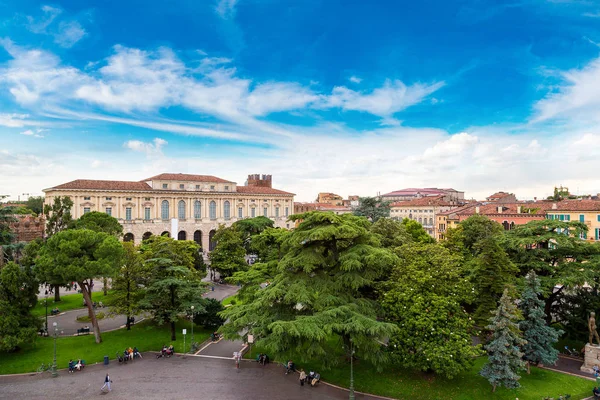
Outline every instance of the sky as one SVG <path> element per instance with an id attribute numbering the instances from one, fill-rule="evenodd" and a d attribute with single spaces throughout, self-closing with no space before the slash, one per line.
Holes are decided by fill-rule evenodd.
<path id="1" fill-rule="evenodd" d="M 14 199 L 43 194 L 41 190 L 76 179 L 140 180 L 166 171 L 212 175 L 243 184 L 248 174 L 272 174 L 274 187 L 295 193 L 297 201 L 313 201 L 319 192 L 369 196 L 409 187 L 436 187 L 463 190 L 467 198 L 484 198 L 499 190 L 514 192 L 520 200 L 548 196 L 556 185 L 568 186 L 573 194 L 600 193 L 600 2 L 593 0 L 394 0 L 180 0 L 173 2 L 150 0 L 63 0 L 57 3 L 0 0 L 0 193 Z"/>

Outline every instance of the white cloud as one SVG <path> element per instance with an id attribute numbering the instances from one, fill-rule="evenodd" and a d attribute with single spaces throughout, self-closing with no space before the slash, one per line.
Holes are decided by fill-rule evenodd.
<path id="1" fill-rule="evenodd" d="M 21 132 L 20 133 L 20 134 L 30 136 L 34 135 L 36 133 L 33 130 L 29 129 L 28 130 Z"/>
<path id="2" fill-rule="evenodd" d="M 558 118 L 569 119 L 573 120 L 577 119 L 581 122 L 600 121 L 600 96 L 597 95 L 600 93 L 600 57 L 593 60 L 581 69 L 574 69 L 567 71 L 561 72 L 562 83 L 558 90 L 549 94 L 543 99 L 537 102 L 534 106 L 536 112 L 534 116 L 534 122 L 543 121 Z"/>
<path id="3" fill-rule="evenodd" d="M 31 16 L 27 16 L 28 23 L 27 27 L 31 32 L 36 33 L 45 33 L 48 26 L 62 13 L 61 9 L 46 5 L 41 7 L 44 14 L 41 18 L 37 19 Z"/>
<path id="4" fill-rule="evenodd" d="M 384 117 L 390 116 L 411 106 L 419 103 L 429 95 L 444 86 L 444 82 L 438 82 L 428 85 L 418 83 L 408 86 L 402 82 L 397 80 L 386 80 L 383 86 L 375 89 L 370 93 L 358 92 L 343 86 L 334 88 L 331 95 L 325 98 L 324 107 L 339 107 L 346 110 L 352 110 L 368 112 L 372 114 Z"/>
<path id="5" fill-rule="evenodd" d="M 356 83 L 357 83 L 357 84 L 362 82 L 362 79 L 356 76 L 351 76 L 348 80 L 351 82 Z"/>
<path id="6" fill-rule="evenodd" d="M 235 15 L 235 7 L 238 1 L 239 0 L 218 0 L 215 9 L 216 13 L 223 19 L 228 19 Z"/>
<path id="7" fill-rule="evenodd" d="M 26 114 L 0 114 L 0 126 L 15 128 L 20 128 L 28 125 L 28 121 L 26 119 L 30 116 Z"/>
<path id="8" fill-rule="evenodd" d="M 165 140 L 160 138 L 156 138 L 151 142 L 146 142 L 135 140 L 129 140 L 122 145 L 127 148 L 136 152 L 140 152 L 144 153 L 149 156 L 154 155 L 162 155 L 162 148 L 169 143 Z"/>
<path id="9" fill-rule="evenodd" d="M 600 18 L 600 11 L 592 13 L 588 12 L 584 13 L 583 16 L 594 18 Z"/>
<path id="10" fill-rule="evenodd" d="M 78 21 L 72 20 L 74 21 L 64 21 L 59 24 L 58 31 L 54 35 L 54 41 L 62 47 L 66 48 L 70 48 L 87 35 L 86 31 L 81 25 Z"/>

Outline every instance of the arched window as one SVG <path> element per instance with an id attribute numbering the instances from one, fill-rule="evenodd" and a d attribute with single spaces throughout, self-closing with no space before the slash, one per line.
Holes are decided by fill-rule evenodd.
<path id="1" fill-rule="evenodd" d="M 185 201 L 181 200 L 178 203 L 178 219 L 183 220 L 185 219 L 185 210 L 186 206 Z"/>
<path id="2" fill-rule="evenodd" d="M 161 218 L 164 220 L 168 220 L 169 218 L 169 203 L 167 200 L 163 200 L 161 204 Z"/>
<path id="3" fill-rule="evenodd" d="M 170 237 L 170 233 L 167 231 L 163 231 L 161 234 L 161 236 L 168 237 Z"/>
<path id="4" fill-rule="evenodd" d="M 134 240 L 134 235 L 132 233 L 128 233 L 124 235 L 123 241 L 126 242 L 133 242 Z"/>
<path id="5" fill-rule="evenodd" d="M 502 224 L 505 230 L 509 230 L 510 227 L 508 222 L 506 221 L 505 220 Z"/>
<path id="6" fill-rule="evenodd" d="M 178 240 L 186 240 L 187 236 L 186 231 L 180 231 L 178 234 Z"/>
<path id="7" fill-rule="evenodd" d="M 433 218 L 430 218 L 429 221 L 429 225 L 433 225 Z"/>
<path id="8" fill-rule="evenodd" d="M 410 213 L 408 217 L 410 219 L 412 219 L 413 215 L 412 217 L 412 213 Z"/>
<path id="9" fill-rule="evenodd" d="M 224 204 L 224 218 L 227 220 L 231 219 L 230 218 L 230 203 L 229 201 L 225 201 Z"/>
<path id="10" fill-rule="evenodd" d="M 419 217 L 418 220 L 419 224 L 422 224 L 422 217 Z"/>
<path id="11" fill-rule="evenodd" d="M 216 207 L 216 203 L 215 201 L 211 201 L 209 205 L 209 217 L 211 220 L 215 220 L 217 218 Z"/>
<path id="12" fill-rule="evenodd" d="M 152 235 L 152 233 L 150 232 L 145 232 L 142 237 L 142 240 L 146 240 L 150 238 Z"/>
<path id="13" fill-rule="evenodd" d="M 515 224 L 514 221 L 510 223 L 510 230 L 514 229 Z"/>
<path id="14" fill-rule="evenodd" d="M 195 241 L 198 245 L 202 246 L 202 232 L 199 230 L 198 230 L 194 232 L 194 243 Z"/>
<path id="15" fill-rule="evenodd" d="M 197 219 L 201 219 L 201 202 L 198 200 L 197 199 L 194 203 L 194 218 Z"/>
<path id="16" fill-rule="evenodd" d="M 216 233 L 216 231 L 215 230 L 211 230 L 209 233 L 209 251 L 215 250 L 214 249 L 216 245 L 216 241 L 214 240 L 214 236 Z"/>

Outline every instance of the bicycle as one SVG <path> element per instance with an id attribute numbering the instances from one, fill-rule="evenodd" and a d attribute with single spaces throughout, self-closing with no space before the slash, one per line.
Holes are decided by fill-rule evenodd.
<path id="1" fill-rule="evenodd" d="M 36 371 L 39 374 L 45 372 L 51 371 L 52 367 L 52 364 L 48 363 L 49 364 L 42 363 L 41 366 L 38 367 Z"/>

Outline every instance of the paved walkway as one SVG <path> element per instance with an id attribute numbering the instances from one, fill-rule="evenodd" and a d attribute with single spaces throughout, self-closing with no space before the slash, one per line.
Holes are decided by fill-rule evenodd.
<path id="1" fill-rule="evenodd" d="M 76 334 L 78 329 L 87 326 L 91 329 L 90 334 L 94 331 L 91 322 L 79 322 L 75 319 L 79 316 L 87 316 L 88 314 L 87 309 L 83 308 L 64 312 L 56 316 L 48 316 L 49 333 L 52 333 L 53 322 L 57 322 L 59 331 L 59 336 L 71 336 Z M 122 315 L 115 315 L 110 317 L 106 317 L 98 321 L 102 333 L 103 332 L 120 328 L 126 324 L 126 316 Z M 110 310 L 107 307 L 96 309 L 96 315 L 100 312 L 107 312 Z M 136 317 L 136 322 L 142 319 L 140 317 Z"/>
<path id="2" fill-rule="evenodd" d="M 205 346 L 198 352 L 195 354 L 202 356 L 218 357 L 227 358 L 233 358 L 233 353 L 242 351 L 245 346 L 244 342 L 240 340 L 233 341 L 221 339 L 217 342 L 210 343 Z"/>
<path id="3" fill-rule="evenodd" d="M 87 399 L 104 398 L 134 400 L 139 399 L 161 399 L 252 400 L 272 399 L 277 400 L 340 400 L 349 398 L 347 391 L 328 386 L 322 383 L 315 387 L 305 386 L 301 387 L 295 374 L 285 375 L 282 367 L 272 364 L 263 367 L 254 362 L 242 362 L 240 369 L 235 369 L 233 361 L 190 356 L 155 359 L 151 353 L 145 353 L 143 359 L 126 365 L 120 365 L 114 362 L 107 366 L 101 364 L 88 366 L 81 372 L 70 374 L 64 370 L 59 372 L 59 377 L 52 379 L 48 373 L 32 376 L 20 376 L 0 377 L 0 398 L 13 399 Z M 113 381 L 112 392 L 104 395 L 100 391 L 104 378 L 107 372 Z M 357 399 L 373 399 L 375 398 L 356 394 Z"/>
<path id="4" fill-rule="evenodd" d="M 556 365 L 543 366 L 543 368 L 578 376 L 596 381 L 592 374 L 581 371 L 580 368 L 583 363 L 583 359 L 569 356 L 567 356 L 560 354 Z"/>
<path id="5" fill-rule="evenodd" d="M 103 284 L 102 280 L 93 280 L 94 284 L 92 292 L 99 292 L 103 290 Z M 72 289 L 68 289 L 65 287 L 61 287 L 59 292 L 61 296 L 68 294 L 75 294 L 79 291 Z M 45 292 L 48 288 L 44 285 L 40 285 L 39 288 L 38 298 L 42 300 L 45 296 Z M 48 299 L 54 299 L 54 293 L 48 295 Z M 110 289 L 110 282 L 111 284 L 110 278 L 108 282 L 108 286 Z"/>

